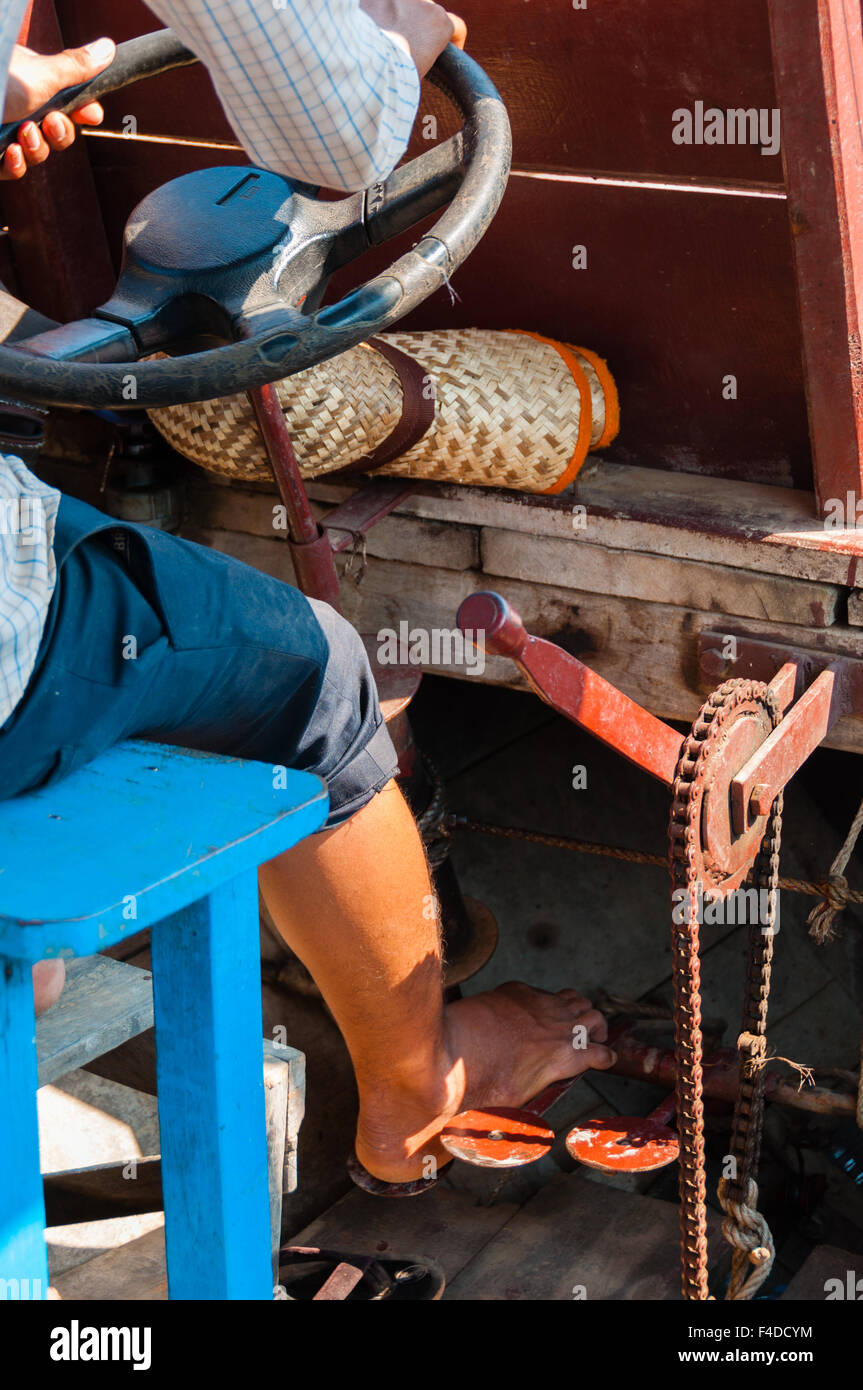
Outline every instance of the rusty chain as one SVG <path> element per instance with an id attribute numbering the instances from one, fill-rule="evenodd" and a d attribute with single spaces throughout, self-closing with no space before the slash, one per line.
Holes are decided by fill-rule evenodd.
<path id="1" fill-rule="evenodd" d="M 699 910 L 702 893 L 711 888 L 700 880 L 703 793 L 706 776 L 725 729 L 740 708 L 753 703 L 766 709 L 774 728 L 782 718 L 777 701 L 765 684 L 745 679 L 728 680 L 708 697 L 685 740 L 674 780 L 669 836 L 672 890 L 685 889 L 687 910 L 672 925 L 680 1174 L 682 1290 L 686 1300 L 708 1300 L 708 1269 L 699 942 Z M 741 1079 L 735 1106 L 732 1151 L 736 1167 L 734 1194 L 737 1212 L 728 1214 L 729 1232 L 745 1242 L 739 1209 L 753 1210 L 763 1104 L 763 1066 L 773 935 L 759 924 L 750 933 L 746 987 L 740 1040 Z M 769 886 L 768 922 L 775 921 L 782 796 L 776 799 L 757 863 L 767 855 Z M 733 1261 L 749 1258 L 736 1245 Z M 748 1055 L 748 1039 L 753 1039 L 753 1056 Z"/>

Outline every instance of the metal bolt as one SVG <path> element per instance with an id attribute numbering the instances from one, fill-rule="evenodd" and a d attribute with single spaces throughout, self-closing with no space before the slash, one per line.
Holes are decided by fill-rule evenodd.
<path id="1" fill-rule="evenodd" d="M 769 814 L 772 804 L 773 798 L 770 787 L 762 782 L 753 786 L 749 802 L 749 815 L 754 818 Z"/>
<path id="2" fill-rule="evenodd" d="M 700 667 L 705 676 L 716 679 L 720 679 L 725 676 L 729 668 L 729 661 L 717 649 L 707 648 L 700 655 Z"/>

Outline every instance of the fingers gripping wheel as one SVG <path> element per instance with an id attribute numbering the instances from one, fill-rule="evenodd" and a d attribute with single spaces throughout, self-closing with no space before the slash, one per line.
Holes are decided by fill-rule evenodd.
<path id="1" fill-rule="evenodd" d="M 151 193 L 131 215 L 125 231 L 123 266 L 114 294 L 93 316 L 0 349 L 0 395 L 35 404 L 93 408 L 147 408 L 203 401 L 273 382 L 333 356 L 385 330 L 446 283 L 484 234 L 503 196 L 512 152 L 509 122 L 498 92 L 475 62 L 450 45 L 429 75 L 465 117 L 460 133 L 399 168 L 381 185 L 336 201 L 320 201 L 309 185 L 255 168 L 206 169 L 186 175 Z M 59 96 L 52 109 L 70 109 L 152 74 L 195 60 L 167 29 L 119 46 L 114 62 L 90 83 Z M 384 271 L 334 304 L 320 307 L 330 276 L 373 246 L 381 245 L 449 204 L 425 236 Z M 0 150 L 13 139 L 19 122 L 0 131 Z M 179 354 L 154 361 L 138 360 L 160 352 Z"/>

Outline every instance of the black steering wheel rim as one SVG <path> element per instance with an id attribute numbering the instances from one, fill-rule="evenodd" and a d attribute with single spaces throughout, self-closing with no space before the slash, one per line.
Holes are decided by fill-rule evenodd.
<path id="1" fill-rule="evenodd" d="M 96 409 L 139 409 L 204 401 L 270 383 L 334 356 L 387 329 L 444 284 L 480 240 L 501 202 L 509 170 L 512 144 L 509 123 L 502 100 L 483 70 L 467 55 L 449 45 L 429 76 L 463 115 L 464 125 L 457 136 L 396 170 L 391 179 L 364 194 L 372 214 L 387 203 L 389 182 L 410 191 L 411 221 L 396 226 L 396 231 L 413 224 L 442 204 L 422 205 L 423 182 L 411 188 L 411 171 L 431 159 L 430 168 L 458 165 L 459 185 L 441 216 L 419 242 L 384 270 L 335 304 L 301 314 L 286 307 L 281 323 L 278 314 L 262 315 L 260 329 L 244 340 L 175 357 L 143 362 L 134 357 L 121 361 L 64 360 L 62 355 L 40 356 L 38 345 L 28 352 L 27 341 L 0 349 L 0 396 L 36 405 Z M 114 63 L 92 83 L 66 95 L 68 108 L 81 104 L 82 97 L 117 90 L 142 76 L 195 60 L 166 29 L 120 46 L 114 83 L 109 79 Z M 388 239 L 395 231 L 376 236 L 371 222 L 371 245 Z M 13 136 L 9 127 L 0 131 L 0 149 Z M 142 55 L 141 64 L 128 52 L 137 44 Z M 129 377 L 134 376 L 134 393 L 130 398 Z"/>

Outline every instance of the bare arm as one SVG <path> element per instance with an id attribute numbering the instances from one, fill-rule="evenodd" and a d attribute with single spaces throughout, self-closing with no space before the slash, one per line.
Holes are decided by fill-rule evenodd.
<path id="1" fill-rule="evenodd" d="M 360 6 L 390 37 L 407 51 L 414 61 L 421 77 L 425 76 L 448 43 L 452 42 L 460 48 L 464 47 L 467 34 L 466 25 L 459 16 L 447 11 L 432 0 L 360 0 Z"/>

